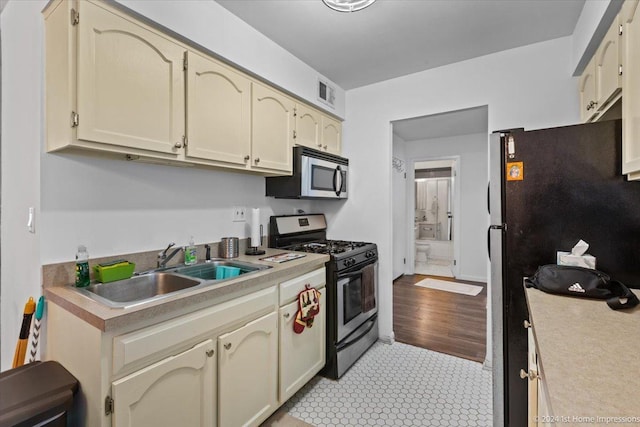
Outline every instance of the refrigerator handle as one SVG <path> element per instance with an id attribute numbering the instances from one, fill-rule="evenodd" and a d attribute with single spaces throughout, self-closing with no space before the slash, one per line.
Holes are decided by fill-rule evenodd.
<path id="1" fill-rule="evenodd" d="M 491 260 L 491 230 L 506 230 L 507 228 L 506 224 L 503 224 L 499 225 L 491 225 L 488 227 L 487 234 L 487 241 L 488 255 L 490 262 Z"/>
<path id="2" fill-rule="evenodd" d="M 489 214 L 491 214 L 491 205 L 490 200 L 491 202 L 490 193 L 490 187 L 491 183 L 489 181 L 487 189 L 487 209 Z"/>

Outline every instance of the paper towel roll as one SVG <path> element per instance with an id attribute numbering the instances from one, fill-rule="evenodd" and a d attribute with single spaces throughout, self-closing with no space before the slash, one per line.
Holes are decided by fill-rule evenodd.
<path id="1" fill-rule="evenodd" d="M 251 221 L 250 245 L 251 247 L 257 247 L 261 246 L 260 225 L 260 208 L 252 208 Z"/>

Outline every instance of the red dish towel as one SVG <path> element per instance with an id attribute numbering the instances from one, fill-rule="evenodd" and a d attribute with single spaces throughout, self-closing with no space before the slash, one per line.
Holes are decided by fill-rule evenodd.
<path id="1" fill-rule="evenodd" d="M 363 268 L 362 274 L 361 285 L 361 299 L 362 312 L 365 313 L 375 308 L 376 307 L 375 294 L 375 279 L 374 275 L 375 273 L 374 266 L 375 265 L 371 264 Z"/>

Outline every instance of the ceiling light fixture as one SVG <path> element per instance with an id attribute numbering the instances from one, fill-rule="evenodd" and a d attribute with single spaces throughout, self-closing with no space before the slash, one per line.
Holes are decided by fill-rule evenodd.
<path id="1" fill-rule="evenodd" d="M 376 0 L 322 0 L 328 7 L 334 10 L 341 12 L 353 12 L 364 9 L 372 4 Z"/>

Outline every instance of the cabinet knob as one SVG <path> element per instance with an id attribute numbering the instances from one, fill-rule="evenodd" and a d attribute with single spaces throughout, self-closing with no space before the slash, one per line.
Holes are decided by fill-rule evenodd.
<path id="1" fill-rule="evenodd" d="M 320 143 L 318 144 L 317 144 L 319 148 L 322 148 L 322 144 Z"/>
<path id="2" fill-rule="evenodd" d="M 207 350 L 206 354 L 208 357 L 212 357 L 214 354 L 214 350 L 212 349 L 208 350 Z"/>
<path id="3" fill-rule="evenodd" d="M 532 380 L 538 377 L 537 373 L 534 372 L 530 370 L 529 372 L 528 372 L 523 369 L 521 369 L 520 372 L 520 377 L 523 379 L 528 379 Z"/>
<path id="4" fill-rule="evenodd" d="M 231 348 L 232 344 L 230 343 L 226 343 L 225 345 L 224 343 L 224 348 L 228 350 Z"/>
<path id="5" fill-rule="evenodd" d="M 174 145 L 175 148 L 182 148 L 183 146 L 182 142 L 178 141 L 180 142 L 176 142 Z"/>
<path id="6" fill-rule="evenodd" d="M 290 313 L 285 313 L 284 316 L 285 319 L 288 319 L 290 317 Z"/>
<path id="7" fill-rule="evenodd" d="M 247 155 L 244 157 L 244 161 L 249 161 L 250 157 L 251 156 Z"/>
<path id="8" fill-rule="evenodd" d="M 327 149 L 327 145 L 325 145 L 322 147 L 326 150 Z"/>
<path id="9" fill-rule="evenodd" d="M 260 158 L 257 158 L 253 161 L 257 164 L 260 162 Z"/>
<path id="10" fill-rule="evenodd" d="M 527 320 L 524 320 L 523 324 L 524 328 L 528 328 L 527 329 L 531 327 L 531 323 Z"/>
<path id="11" fill-rule="evenodd" d="M 595 108 L 598 103 L 597 102 L 592 100 L 593 101 L 590 101 L 586 108 L 587 110 L 588 111 Z"/>

